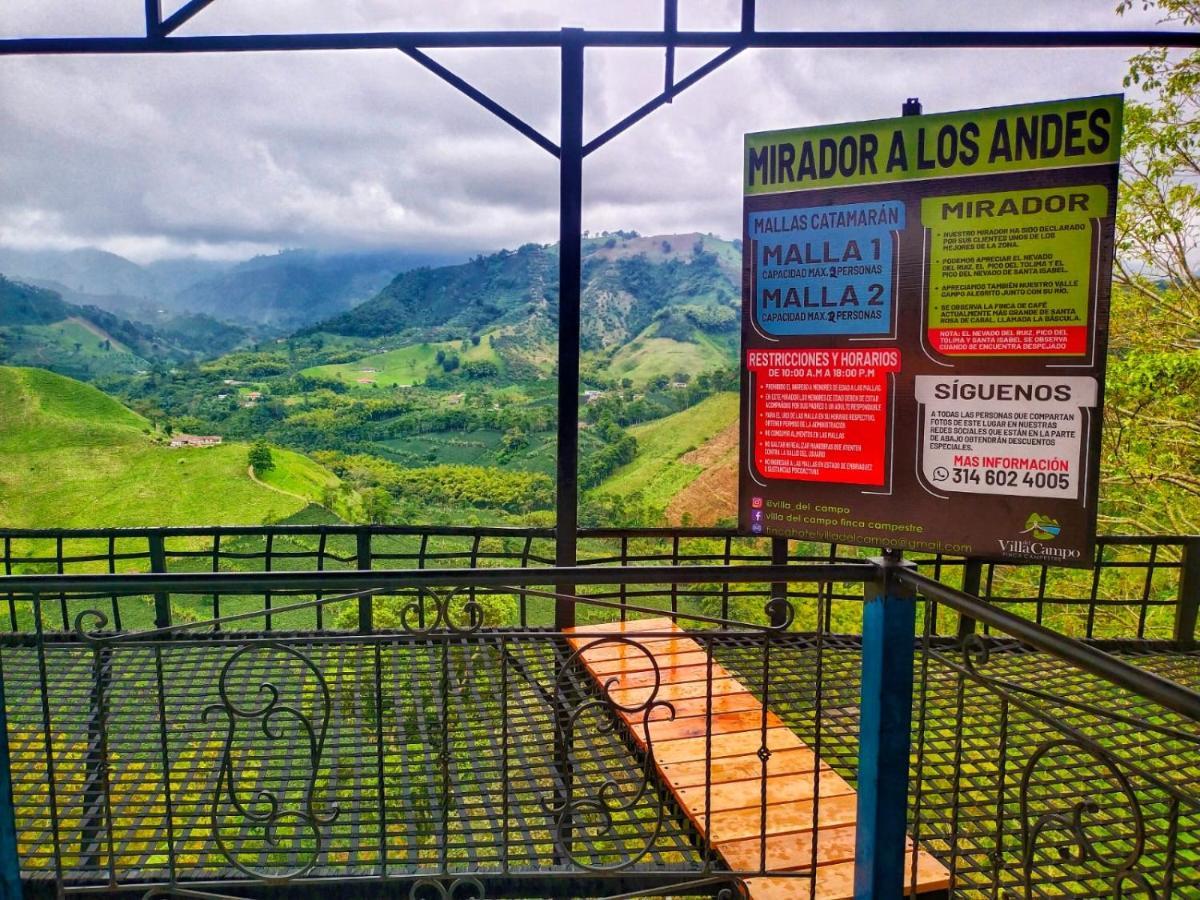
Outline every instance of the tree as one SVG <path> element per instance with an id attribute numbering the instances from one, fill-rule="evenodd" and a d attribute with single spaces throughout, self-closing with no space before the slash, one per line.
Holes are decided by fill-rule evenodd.
<path id="1" fill-rule="evenodd" d="M 1101 513 L 1107 523 L 1126 531 L 1192 533 L 1200 526 L 1200 344 L 1200 181 L 1200 50 L 1184 54 L 1156 47 L 1132 57 L 1126 86 L 1137 91 L 1126 102 L 1109 371 L 1106 390 L 1102 501 Z M 1122 14 L 1136 3 L 1161 11 L 1166 23 L 1200 28 L 1200 3 L 1195 0 L 1121 0 L 1117 8 Z"/>
<path id="2" fill-rule="evenodd" d="M 264 440 L 260 439 L 253 443 L 248 453 L 247 461 L 255 474 L 260 476 L 276 467 L 270 447 Z"/>
<path id="3" fill-rule="evenodd" d="M 376 487 L 365 491 L 363 495 L 363 512 L 370 524 L 381 524 L 387 521 L 392 508 L 392 497 L 386 489 Z"/>
<path id="4" fill-rule="evenodd" d="M 1165 48 L 1155 48 L 1132 57 L 1126 87 L 1141 89 L 1144 99 L 1131 99 L 1126 102 L 1121 194 L 1117 223 L 1116 283 L 1147 303 L 1143 313 L 1154 319 L 1143 323 L 1155 329 L 1159 342 L 1179 351 L 1200 349 L 1200 278 L 1195 271 L 1200 259 L 1200 121 L 1200 50 L 1178 57 Z M 1143 1 L 1143 8 L 1160 8 L 1167 22 L 1194 28 L 1200 27 L 1200 3 L 1195 0 L 1157 0 L 1156 4 Z M 1125 12 L 1137 0 L 1122 0 L 1117 11 Z"/>

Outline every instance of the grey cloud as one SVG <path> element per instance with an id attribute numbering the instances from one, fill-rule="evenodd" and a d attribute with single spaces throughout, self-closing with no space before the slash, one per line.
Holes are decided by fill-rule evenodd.
<path id="1" fill-rule="evenodd" d="M 391 245 L 477 249 L 555 239 L 557 210 L 555 161 L 396 51 L 148 58 L 0 58 L 0 241 L 50 245 L 95 244 L 151 257 L 188 252 L 227 256 L 247 247 Z M 756 51 L 742 56 L 587 160 L 584 227 L 714 231 L 730 235 L 738 231 L 741 135 L 746 131 L 895 115 L 904 96 L 920 95 L 931 111 L 1118 90 L 1125 67 L 1125 51 L 1030 52 L 1026 51 Z M 321 29 L 342 30 L 472 27 L 655 27 L 661 5 L 642 1 L 425 4 L 416 0 L 218 0 L 184 29 L 187 33 Z M 858 2 L 849 19 L 844 2 L 762 0 L 758 19 L 762 28 L 1147 27 L 1154 21 L 1139 11 L 1122 22 L 1107 1 L 948 3 L 937 0 Z M 559 65 L 556 51 L 445 51 L 435 56 L 556 139 Z M 661 85 L 662 51 L 596 51 L 589 54 L 587 134 L 594 135 L 650 97 Z M 2 34 L 138 33 L 141 0 L 4 0 Z M 736 0 L 682 0 L 681 25 L 688 28 L 732 27 L 738 20 Z M 708 56 L 704 50 L 679 53 L 681 74 Z"/>

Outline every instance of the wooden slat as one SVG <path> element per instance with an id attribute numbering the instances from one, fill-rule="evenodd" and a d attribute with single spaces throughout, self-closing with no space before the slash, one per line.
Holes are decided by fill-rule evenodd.
<path id="1" fill-rule="evenodd" d="M 704 784 L 710 773 L 713 783 L 762 778 L 763 764 L 755 752 L 732 757 L 711 760 L 707 766 L 705 759 L 659 765 L 659 769 L 672 788 Z M 802 773 L 812 772 L 815 764 L 815 755 L 807 746 L 773 753 L 768 764 L 768 777 L 773 774 Z"/>
<path id="2" fill-rule="evenodd" d="M 705 681 L 696 681 L 676 684 L 665 683 L 660 686 L 655 696 L 657 700 L 675 701 L 681 699 L 704 698 L 708 692 L 708 687 Z M 646 703 L 653 684 L 630 688 L 614 688 L 609 695 L 615 702 L 630 708 Z M 728 694 L 745 693 L 747 689 L 733 677 L 724 678 L 714 678 L 711 692 L 713 696 Z"/>
<path id="3" fill-rule="evenodd" d="M 623 642 L 603 643 L 604 638 L 596 637 L 588 647 L 588 642 L 582 642 L 580 646 L 586 646 L 580 656 L 587 662 L 595 662 L 623 657 L 643 657 L 644 653 L 639 647 L 644 647 L 657 653 L 661 648 L 667 652 L 684 652 L 701 649 L 699 644 L 689 638 L 656 637 L 639 639 L 637 647 Z"/>
<path id="4" fill-rule="evenodd" d="M 676 794 L 689 808 L 703 812 L 706 794 L 710 797 L 713 810 L 717 812 L 751 807 L 757 810 L 761 803 L 762 779 L 742 780 L 713 785 L 706 791 L 704 784 L 676 789 Z M 772 775 L 766 779 L 768 802 L 775 803 L 812 799 L 816 790 L 817 782 L 812 773 L 792 773 L 784 775 Z M 854 794 L 853 788 L 843 779 L 831 770 L 823 769 L 819 781 L 821 798 Z"/>
<path id="5" fill-rule="evenodd" d="M 677 632 L 680 637 L 686 636 L 670 617 L 657 617 L 646 619 L 632 619 L 622 622 L 602 623 L 576 626 L 567 630 L 572 633 L 588 635 L 594 633 L 607 634 L 611 633 L 664 632 Z"/>
<path id="6" fill-rule="evenodd" d="M 668 741 L 654 746 L 655 760 L 665 765 L 676 762 L 703 760 L 708 756 L 713 759 L 756 753 L 762 745 L 764 735 L 759 731 L 725 734 L 713 734 L 710 738 L 702 737 Z M 784 726 L 766 730 L 766 745 L 772 751 L 804 748 L 804 744 L 791 730 Z"/>
<path id="7" fill-rule="evenodd" d="M 594 660 L 584 653 L 583 658 L 586 666 L 593 675 L 606 675 L 631 672 L 653 671 L 656 667 L 660 670 L 684 666 L 707 665 L 708 655 L 698 645 L 686 652 L 655 651 L 652 656 L 648 653 L 636 652 L 613 659 Z"/>
<path id="8" fill-rule="evenodd" d="M 814 831 L 804 830 L 769 836 L 766 841 L 765 869 L 779 871 L 806 870 L 811 868 Z M 750 839 L 723 842 L 715 847 L 732 870 L 746 872 L 759 871 L 764 862 L 761 849 L 763 841 L 757 835 Z M 821 830 L 819 839 L 821 860 L 830 863 L 854 860 L 856 829 L 854 823 Z"/>
<path id="9" fill-rule="evenodd" d="M 727 734 L 749 731 L 760 731 L 763 725 L 764 711 L 760 709 L 712 715 L 711 722 L 707 716 L 701 715 L 667 721 L 650 721 L 650 735 L 658 749 L 666 741 L 688 738 L 702 737 L 707 733 L 710 723 L 714 734 Z M 767 727 L 784 727 L 784 723 L 773 713 L 766 711 L 765 715 Z"/>
<path id="10" fill-rule="evenodd" d="M 668 682 L 675 686 L 680 686 L 690 683 L 698 685 L 702 696 L 706 682 L 710 676 L 708 663 L 701 663 L 691 665 L 662 667 L 656 672 L 652 670 L 642 670 L 623 672 L 618 674 L 610 673 L 600 676 L 598 680 L 605 684 L 613 682 L 612 690 L 626 690 L 637 687 L 650 687 L 657 683 Z M 714 665 L 711 677 L 716 680 L 732 677 L 722 668 Z"/>
<path id="11" fill-rule="evenodd" d="M 794 877 L 751 876 L 746 883 L 754 900 L 797 900 L 811 897 L 814 879 L 819 900 L 846 900 L 852 896 L 856 829 L 857 797 L 851 785 L 821 762 L 776 714 L 764 709 L 755 696 L 666 617 L 578 627 L 569 641 L 592 678 L 607 690 L 636 743 L 652 752 L 656 769 L 687 816 L 735 872 L 760 871 L 765 841 L 766 871 L 797 873 Z M 928 853 L 918 852 L 918 892 L 944 890 L 949 884 L 948 871 Z M 629 712 L 647 702 L 653 691 L 655 700 L 671 702 L 675 713 L 665 707 Z M 758 755 L 764 739 L 770 752 L 765 763 Z M 603 639 L 615 633 L 637 644 Z"/>
<path id="12" fill-rule="evenodd" d="M 746 885 L 753 900 L 811 900 L 811 876 L 806 874 L 786 878 L 766 876 L 747 878 Z M 930 854 L 921 851 L 918 855 L 918 877 L 916 894 L 911 891 L 912 854 L 906 854 L 904 883 L 902 889 L 904 896 L 915 896 L 948 890 L 950 883 L 948 870 Z M 854 897 L 854 861 L 850 860 L 817 867 L 817 900 L 849 900 Z"/>
<path id="13" fill-rule="evenodd" d="M 744 691 L 733 694 L 719 694 L 711 697 L 711 709 L 714 716 L 727 713 L 749 711 L 758 712 L 762 707 L 754 695 Z M 710 704 L 705 696 L 691 698 L 671 700 L 676 721 L 697 717 L 706 717 Z M 670 712 L 664 707 L 659 707 L 652 711 L 650 722 L 670 720 Z M 620 715 L 629 722 L 642 720 L 642 714 L 621 712 Z"/>
<path id="14" fill-rule="evenodd" d="M 710 838 L 717 844 L 727 841 L 736 841 L 758 836 L 763 833 L 762 806 L 715 813 L 710 818 Z M 772 835 L 803 831 L 811 831 L 814 827 L 813 800 L 766 805 L 765 834 Z M 857 795 L 851 794 L 821 800 L 816 825 L 818 829 L 855 824 L 857 811 Z"/>

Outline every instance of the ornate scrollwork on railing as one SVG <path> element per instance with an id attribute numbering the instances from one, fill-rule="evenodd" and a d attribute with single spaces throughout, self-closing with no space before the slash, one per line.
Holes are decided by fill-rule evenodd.
<path id="1" fill-rule="evenodd" d="M 447 880 L 432 878 L 422 878 L 413 882 L 409 894 L 410 900 L 485 900 L 486 893 L 481 881 L 473 876 L 462 876 Z"/>
<path id="2" fill-rule="evenodd" d="M 1016 650 L 1022 646 L 1020 642 L 1014 639 L 1005 640 L 992 637 L 988 638 L 973 632 L 963 638 L 958 648 L 963 667 L 980 682 L 994 689 L 1020 690 L 1020 686 L 1011 684 L 982 671 L 991 660 L 993 652 L 1003 654 Z"/>
<path id="3" fill-rule="evenodd" d="M 560 854 L 582 869 L 601 872 L 619 871 L 637 863 L 651 851 L 663 825 L 666 805 L 651 793 L 656 784 L 653 742 L 649 724 L 656 711 L 663 710 L 667 721 L 675 719 L 674 705 L 658 698 L 662 676 L 656 659 L 642 644 L 624 637 L 608 636 L 595 639 L 575 651 L 558 668 L 553 699 L 557 708 L 554 721 L 556 747 L 568 755 L 575 730 L 586 725 L 589 735 L 613 734 L 619 727 L 621 713 L 638 723 L 647 750 L 639 781 L 622 783 L 611 773 L 577 772 L 556 789 L 554 801 L 542 800 L 543 809 L 553 817 L 553 839 Z M 637 687 L 638 702 L 618 702 L 611 693 L 620 680 L 616 675 L 605 680 L 599 695 L 581 694 L 573 675 L 584 653 L 606 646 L 625 646 L 645 656 L 653 683 Z M 631 823 L 644 799 L 654 820 L 652 826 L 638 816 L 637 829 L 627 838 L 619 833 L 622 818 L 629 817 Z M 643 842 L 626 853 L 619 850 L 620 843 L 637 835 Z M 596 861 L 601 857 L 618 857 L 615 862 L 603 863 Z"/>
<path id="4" fill-rule="evenodd" d="M 402 630 L 409 634 L 424 635 L 445 632 L 460 634 L 478 633 L 484 625 L 484 607 L 472 593 L 457 611 L 453 609 L 454 600 L 462 593 L 461 589 L 440 590 L 433 588 L 424 588 L 414 594 L 400 610 L 399 622 Z M 459 617 L 465 617 L 465 622 L 455 622 L 455 612 L 459 612 Z"/>
<path id="5" fill-rule="evenodd" d="M 97 609 L 85 609 L 75 616 L 73 627 L 76 635 L 86 642 L 93 645 L 105 643 L 110 637 L 106 632 L 110 620 L 106 613 Z"/>
<path id="6" fill-rule="evenodd" d="M 205 708 L 200 717 L 206 724 L 216 715 L 225 716 L 227 731 L 210 812 L 214 840 L 226 859 L 240 871 L 253 877 L 275 880 L 293 879 L 310 871 L 321 856 L 325 838 L 324 829 L 338 818 L 338 809 L 333 804 L 323 809 L 316 796 L 331 712 L 330 689 L 319 668 L 308 657 L 283 643 L 250 644 L 234 652 L 222 669 L 218 684 L 220 701 Z M 271 745 L 298 739 L 308 766 L 299 770 L 293 747 L 287 755 L 268 754 L 255 767 L 238 768 L 248 754 L 237 752 L 239 737 L 253 745 L 265 739 Z M 279 687 L 259 674 L 268 670 L 288 680 L 288 686 L 311 698 L 315 681 L 315 712 L 307 713 L 300 704 L 284 704 Z M 270 654 L 278 654 L 282 659 L 270 659 Z"/>
<path id="7" fill-rule="evenodd" d="M 1042 743 L 1024 765 L 1019 793 L 1022 829 L 1022 869 L 1026 898 L 1035 895 L 1035 870 L 1041 867 L 1088 866 L 1094 871 L 1098 865 L 1110 881 L 1112 897 L 1121 897 L 1130 884 L 1153 899 L 1156 895 L 1145 874 L 1137 869 L 1145 848 L 1145 823 L 1138 795 L 1111 755 L 1098 748 L 1071 737 L 1056 737 Z M 1047 766 L 1056 755 L 1063 756 L 1088 793 L 1067 808 L 1036 811 L 1031 793 L 1036 773 Z M 1046 874 L 1046 884 L 1061 880 L 1060 871 Z M 1087 778 L 1079 775 L 1081 757 L 1086 759 Z M 1047 806 L 1062 799 L 1057 796 L 1040 805 Z M 1106 783 L 1111 790 L 1102 790 Z"/>
<path id="8" fill-rule="evenodd" d="M 777 596 L 769 599 L 763 608 L 768 622 L 772 624 L 768 627 L 772 630 L 785 631 L 791 627 L 795 617 L 795 609 L 792 603 L 784 596 Z"/>

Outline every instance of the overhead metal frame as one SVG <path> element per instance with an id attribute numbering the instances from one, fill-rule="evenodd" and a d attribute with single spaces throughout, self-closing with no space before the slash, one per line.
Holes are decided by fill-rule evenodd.
<path id="1" fill-rule="evenodd" d="M 681 31 L 678 27 L 678 0 L 664 0 L 662 30 L 501 30 L 274 34 L 178 35 L 177 31 L 216 1 L 190 0 L 164 18 L 161 0 L 145 0 L 145 36 L 113 37 L 44 37 L 0 39 L 0 56 L 284 52 L 330 50 L 398 49 L 559 160 L 560 226 L 556 539 L 556 563 L 569 568 L 577 563 L 578 503 L 578 451 L 580 295 L 583 159 L 747 49 L 867 49 L 1138 48 L 1153 47 L 1200 48 L 1200 32 L 1141 30 L 762 31 L 755 28 L 756 0 L 742 0 L 740 28 L 735 31 Z M 561 118 L 558 144 L 424 52 L 441 48 L 559 48 L 561 56 Z M 585 143 L 583 130 L 584 56 L 588 48 L 664 48 L 664 89 L 625 117 Z M 676 51 L 680 48 L 714 48 L 721 52 L 686 76 L 676 80 Z M 559 625 L 567 625 L 573 611 L 563 606 Z M 571 584 L 562 582 L 560 593 L 571 593 Z"/>

